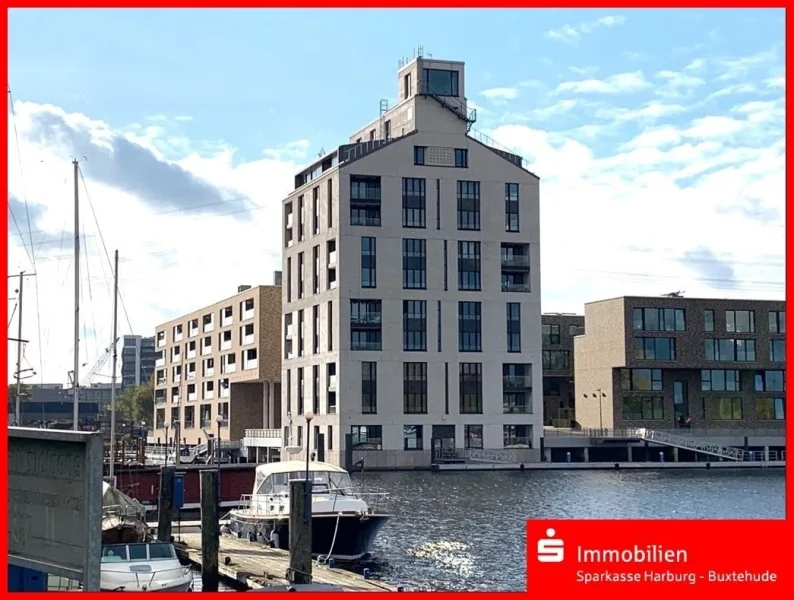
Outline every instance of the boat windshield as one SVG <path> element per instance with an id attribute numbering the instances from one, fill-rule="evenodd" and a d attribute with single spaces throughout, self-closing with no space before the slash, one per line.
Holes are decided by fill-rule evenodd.
<path id="1" fill-rule="evenodd" d="M 141 543 L 137 544 L 119 544 L 103 545 L 102 550 L 101 563 L 123 562 L 129 562 L 153 560 L 159 560 L 176 559 L 175 549 L 171 543 Z"/>
<path id="2" fill-rule="evenodd" d="M 349 475 L 345 472 L 315 471 L 310 471 L 310 475 L 314 493 L 339 493 L 344 495 L 349 492 L 352 486 Z M 258 487 L 255 494 L 268 495 L 289 494 L 289 481 L 294 480 L 305 480 L 307 471 L 294 471 L 296 472 L 275 473 L 270 475 L 263 480 Z"/>

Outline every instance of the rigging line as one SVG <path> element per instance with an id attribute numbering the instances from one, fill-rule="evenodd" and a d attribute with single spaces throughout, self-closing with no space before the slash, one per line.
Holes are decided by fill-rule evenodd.
<path id="1" fill-rule="evenodd" d="M 9 212 L 12 218 L 14 224 L 22 242 L 22 246 L 23 246 L 27 255 L 28 259 L 32 266 L 33 262 L 31 253 L 27 246 L 24 236 L 9 201 L 8 208 Z"/>
<path id="2" fill-rule="evenodd" d="M 12 91 L 9 83 L 7 88 L 12 115 L 12 120 L 18 159 L 24 204 L 27 222 L 29 238 L 31 249 L 31 260 L 35 269 L 35 254 L 32 236 L 32 230 L 27 196 L 26 191 L 25 181 L 22 158 L 21 157 L 21 147 L 19 141 L 18 130 L 16 120 L 16 116 Z"/>
<path id="3" fill-rule="evenodd" d="M 12 116 L 12 120 L 19 167 L 21 184 L 28 230 L 28 234 L 30 245 L 30 258 L 33 265 L 34 272 L 36 272 L 36 254 L 33 242 L 29 206 L 26 189 L 25 178 L 17 125 L 13 94 L 10 83 L 8 85 L 8 93 Z M 39 375 L 40 383 L 44 384 L 44 356 L 43 352 L 41 319 L 40 300 L 38 278 L 34 277 L 34 290 L 36 310 L 36 322 L 38 346 L 39 364 Z"/>
<path id="4" fill-rule="evenodd" d="M 9 330 L 11 326 L 12 325 L 15 313 L 18 306 L 18 298 L 14 305 L 10 314 L 8 325 Z"/>
<path id="5" fill-rule="evenodd" d="M 114 264 L 110 257 L 95 210 L 88 189 L 87 184 L 80 166 L 78 166 L 78 170 L 95 223 L 97 227 L 97 232 L 107 260 L 109 265 L 111 266 L 111 272 L 114 273 Z M 120 289 L 114 291 L 118 294 L 119 301 L 131 334 L 134 333 L 127 309 Z"/>

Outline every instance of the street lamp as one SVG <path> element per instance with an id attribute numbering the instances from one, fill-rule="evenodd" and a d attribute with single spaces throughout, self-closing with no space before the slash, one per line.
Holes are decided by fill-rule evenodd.
<path id="1" fill-rule="evenodd" d="M 170 423 L 166 422 L 163 424 L 164 432 L 164 446 L 165 444 L 164 451 L 164 466 L 167 466 L 168 460 L 168 446 L 169 448 L 168 439 Z"/>
<path id="2" fill-rule="evenodd" d="M 181 449 L 180 439 L 181 435 L 181 425 L 178 420 L 173 422 L 171 426 L 174 431 L 174 436 L 175 458 L 174 464 L 178 467 L 180 463 Z"/>
<path id="3" fill-rule="evenodd" d="M 593 398 L 598 398 L 599 404 L 599 416 L 601 435 L 603 435 L 603 404 L 602 399 L 606 397 L 606 393 L 603 392 L 601 388 L 597 388 L 596 393 L 593 393 Z M 584 398 L 588 398 L 588 394 L 583 394 Z"/>
<path id="4" fill-rule="evenodd" d="M 221 426 L 223 422 L 223 417 L 220 413 L 216 416 L 215 420 L 217 424 L 217 436 L 216 441 L 217 449 L 216 453 L 217 469 L 217 505 L 218 517 L 220 517 L 221 495 Z"/>
<path id="5" fill-rule="evenodd" d="M 310 425 L 315 415 L 312 411 L 307 411 L 305 415 L 307 431 L 306 434 L 306 463 L 305 486 L 305 511 L 304 518 L 307 523 L 311 515 L 310 489 L 309 487 L 310 483 L 309 470 L 311 440 L 311 429 Z"/>

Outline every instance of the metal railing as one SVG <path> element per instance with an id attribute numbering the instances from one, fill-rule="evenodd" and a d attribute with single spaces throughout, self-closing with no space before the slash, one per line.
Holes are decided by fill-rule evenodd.
<path id="1" fill-rule="evenodd" d="M 244 437 L 249 438 L 282 438 L 282 433 L 280 429 L 246 429 Z"/>
<path id="2" fill-rule="evenodd" d="M 764 428 L 752 429 L 747 428 L 737 429 L 711 428 L 677 428 L 654 428 L 654 431 L 662 431 L 677 435 L 689 437 L 785 437 L 785 429 Z M 545 427 L 543 437 L 552 437 L 556 436 L 571 437 L 616 438 L 623 438 L 632 437 L 637 428 L 630 427 L 620 428 L 567 428 Z"/>
<path id="3" fill-rule="evenodd" d="M 502 292 L 522 292 L 526 293 L 530 292 L 530 285 L 526 283 L 512 283 L 502 282 L 501 287 Z"/>
<path id="4" fill-rule="evenodd" d="M 529 268 L 529 256 L 523 255 L 503 255 L 501 258 L 501 266 L 509 268 Z"/>
<path id="5" fill-rule="evenodd" d="M 531 389 L 532 385 L 532 378 L 528 375 L 508 375 L 503 377 L 503 389 Z"/>
<path id="6" fill-rule="evenodd" d="M 641 428 L 637 430 L 637 437 L 643 440 L 678 448 L 692 450 L 701 453 L 737 461 L 742 461 L 747 459 L 748 452 L 735 447 L 723 446 L 699 439 L 677 435 L 666 432 L 657 431 Z"/>

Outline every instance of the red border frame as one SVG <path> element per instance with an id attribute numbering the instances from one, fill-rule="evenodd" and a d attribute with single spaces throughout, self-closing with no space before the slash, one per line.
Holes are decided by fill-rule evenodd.
<path id="1" fill-rule="evenodd" d="M 405 1 L 383 0 L 379 2 L 364 0 L 265 1 L 258 0 L 219 2 L 215 0 L 189 0 L 165 2 L 155 2 L 151 0 L 130 1 L 74 0 L 10 0 L 5 3 L 6 8 L 183 8 L 240 8 L 244 7 L 277 8 L 513 8 L 742 8 L 788 8 L 789 2 L 779 1 L 750 3 L 733 0 L 702 0 L 692 3 L 652 0 L 616 0 L 603 4 L 593 1 L 565 1 L 549 2 L 526 0 L 421 0 Z M 746 552 L 786 552 L 792 538 L 791 521 L 794 499 L 787 493 L 785 521 L 781 521 L 776 540 L 757 540 L 767 546 L 762 550 L 759 544 Z M 0 477 L 6 478 L 7 434 L 4 427 L 0 436 L 2 443 L 0 454 Z M 589 597 L 608 596 L 613 599 L 624 594 L 602 587 L 603 591 L 582 589 Z M 8 13 L 6 9 L 2 19 L 2 36 L 5 42 L 4 47 L 7 53 Z M 786 15 L 786 59 L 789 63 L 792 53 L 788 32 L 790 18 Z M 716 597 L 718 588 L 709 587 L 699 592 L 701 598 Z M 787 261 L 786 275 L 787 297 L 794 267 Z M 7 590 L 7 569 L 0 569 L 0 589 Z M 7 487 L 0 484 L 0 505 L 7 506 Z M 500 598 L 525 597 L 525 593 L 500 592 Z M 787 492 L 794 467 L 789 463 L 786 468 Z M 6 210 L 0 218 L 6 232 L 8 232 L 8 216 Z M 787 439 L 792 437 L 792 419 L 788 418 L 786 427 Z M 7 537 L 0 536 L 3 555 L 7 555 Z M 787 347 L 788 355 L 794 355 L 794 345 L 789 337 Z M 791 242 L 787 235 L 786 248 L 787 259 L 792 252 Z M 641 588 L 630 586 L 632 597 L 642 593 Z M 779 588 L 771 589 L 768 598 L 778 597 Z M 720 598 L 733 591 L 720 586 Z M 7 80 L 8 64 L 6 59 L 1 65 Z M 3 120 L 7 134 L 9 124 L 7 112 Z M 7 510 L 2 510 L 1 522 L 7 521 Z M 453 592 L 431 592 L 436 595 L 453 595 Z M 8 305 L 3 305 L 2 314 L 7 318 Z M 7 362 L 7 345 L 1 351 Z M 3 155 L 9 151 L 5 143 L 2 147 Z M 790 214 L 787 210 L 786 231 L 789 223 Z M 786 99 L 789 105 L 791 98 L 787 90 Z M 7 181 L 8 173 L 5 169 L 2 175 Z M 787 122 L 786 135 L 788 140 L 789 129 Z M 741 587 L 735 590 L 744 595 Z M 787 402 L 790 416 L 791 402 Z M 8 267 L 6 255 L 5 268 L 7 273 Z M 788 173 L 789 160 L 787 156 L 786 163 Z M 320 597 L 326 594 L 313 594 Z"/>

